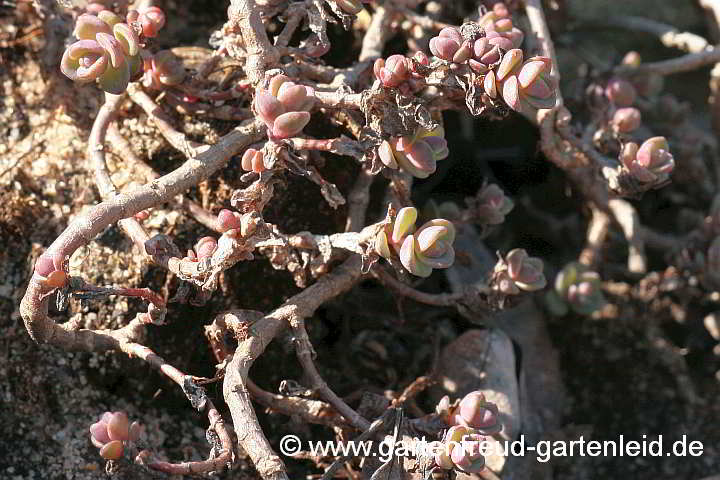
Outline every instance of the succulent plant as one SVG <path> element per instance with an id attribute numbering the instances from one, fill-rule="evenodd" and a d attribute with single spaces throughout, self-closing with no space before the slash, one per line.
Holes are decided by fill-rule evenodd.
<path id="1" fill-rule="evenodd" d="M 519 29 L 513 26 L 509 11 L 504 3 L 500 2 L 495 4 L 491 10 L 485 13 L 478 22 L 485 32 L 490 44 L 498 47 L 504 50 L 509 50 L 515 48 L 519 48 L 522 43 L 524 36 L 523 32 Z"/>
<path id="2" fill-rule="evenodd" d="M 273 77 L 270 82 L 268 91 L 258 87 L 253 104 L 253 108 L 256 114 L 264 121 L 268 128 L 269 136 L 280 139 L 288 138 L 300 133 L 310 120 L 310 111 L 314 103 L 314 89 L 293 82 L 286 76 L 281 74 Z"/>
<path id="3" fill-rule="evenodd" d="M 100 449 L 100 455 L 107 460 L 118 460 L 123 456 L 125 447 L 127 443 L 137 441 L 142 431 L 141 425 L 137 422 L 130 424 L 127 415 L 123 412 L 105 412 L 101 417 L 99 421 L 91 425 L 90 430 L 92 444 Z"/>
<path id="4" fill-rule="evenodd" d="M 466 395 L 461 401 L 453 419 L 453 424 L 465 426 L 484 435 L 491 435 L 500 431 L 502 427 L 498 415 L 498 407 L 494 403 L 487 401 L 483 393 L 479 391 L 473 391 Z"/>
<path id="5" fill-rule="evenodd" d="M 237 212 L 232 211 L 227 209 L 222 209 L 218 214 L 217 220 L 220 230 L 224 232 L 234 229 L 241 228 L 242 224 L 242 215 Z"/>
<path id="6" fill-rule="evenodd" d="M 401 263 L 411 274 L 422 277 L 427 277 L 431 274 L 433 269 L 449 268 L 454 261 L 455 253 L 452 245 L 455 238 L 455 229 L 451 221 L 443 219 L 436 219 L 428 221 L 416 230 L 415 224 L 418 214 L 416 209 L 412 207 L 406 207 L 399 210 L 393 221 L 387 225 L 375 238 L 375 250 L 382 257 L 388 259 L 399 257 Z"/>
<path id="7" fill-rule="evenodd" d="M 142 33 L 145 37 L 150 38 L 156 37 L 160 29 L 162 29 L 165 23 L 165 15 L 162 9 L 155 6 L 151 6 L 139 11 L 129 10 L 126 18 L 128 23 L 138 22 L 140 25 Z"/>
<path id="8" fill-rule="evenodd" d="M 512 200 L 506 196 L 502 189 L 496 184 L 487 184 L 481 188 L 477 196 L 467 200 L 468 207 L 473 209 L 479 222 L 486 225 L 497 225 L 503 223 L 507 214 L 514 208 L 514 204 Z"/>
<path id="9" fill-rule="evenodd" d="M 546 279 L 543 273 L 543 263 L 541 259 L 534 257 L 530 257 L 525 250 L 517 248 L 512 250 L 496 265 L 491 283 L 493 289 L 498 292 L 505 295 L 515 295 L 523 291 L 531 292 L 542 289 L 546 286 Z"/>
<path id="10" fill-rule="evenodd" d="M 156 36 L 157 32 L 164 24 L 165 19 L 163 11 L 156 7 L 150 7 L 141 12 L 132 10 L 127 13 L 126 24 L 120 16 L 108 10 L 90 9 L 91 12 L 97 11 L 97 15 L 90 13 L 84 13 L 77 18 L 73 33 L 78 40 L 66 49 L 61 60 L 61 70 L 68 78 L 79 83 L 88 83 L 97 81 L 101 89 L 111 94 L 119 94 L 125 91 L 130 80 L 138 76 L 142 70 L 143 63 L 140 56 L 141 34 L 146 37 Z M 137 25 L 137 29 L 131 25 Z"/>
<path id="11" fill-rule="evenodd" d="M 426 178 L 436 170 L 437 162 L 447 157 L 449 152 L 447 142 L 444 138 L 444 129 L 440 126 L 430 132 L 420 126 L 413 136 L 396 137 L 382 142 L 378 149 L 378 155 L 384 165 L 392 169 L 399 168 L 418 178 Z"/>
<path id="12" fill-rule="evenodd" d="M 257 150 L 252 148 L 248 148 L 242 156 L 241 165 L 244 171 L 252 171 L 258 173 L 260 173 L 266 170 L 264 163 L 264 155 L 262 150 Z"/>
<path id="13" fill-rule="evenodd" d="M 184 68 L 179 58 L 169 50 L 161 50 L 155 54 L 143 59 L 143 68 L 144 72 L 142 82 L 145 87 L 157 89 L 162 89 L 163 86 L 173 86 L 178 85 L 184 80 L 186 73 Z"/>
<path id="14" fill-rule="evenodd" d="M 661 183 L 667 180 L 675 165 L 674 159 L 669 150 L 669 146 L 665 137 L 654 137 L 645 141 L 639 146 L 635 143 L 631 142 L 624 145 L 620 153 L 620 160 L 622 164 L 633 178 L 640 182 L 647 183 Z"/>
<path id="15" fill-rule="evenodd" d="M 199 239 L 196 243 L 193 250 L 189 250 L 187 257 L 193 260 L 201 260 L 210 257 L 214 253 L 218 246 L 217 239 L 211 236 L 206 236 Z"/>
<path id="16" fill-rule="evenodd" d="M 605 96 L 612 102 L 619 107 L 630 107 L 635 101 L 637 94 L 634 86 L 628 81 L 621 78 L 614 77 L 608 81 L 608 83 L 605 89 Z"/>
<path id="17" fill-rule="evenodd" d="M 555 315 L 564 315 L 570 310 L 581 315 L 588 315 L 602 308 L 606 302 L 601 289 L 601 281 L 599 275 L 584 265 L 577 262 L 572 262 L 564 267 L 556 276 L 554 290 L 548 292 L 546 298 L 548 306 Z"/>
<path id="18" fill-rule="evenodd" d="M 485 466 L 485 460 L 482 454 L 483 450 L 482 443 L 484 439 L 482 435 L 475 434 L 472 429 L 459 425 L 453 426 L 447 430 L 442 440 L 442 445 L 435 457 L 435 464 L 441 468 L 447 470 L 456 469 L 468 473 L 476 473 L 482 471 Z"/>
<path id="19" fill-rule="evenodd" d="M 624 133 L 628 133 L 634 131 L 640 126 L 642 118 L 639 110 L 633 107 L 624 107 L 616 110 L 611 121 L 611 125 L 617 132 Z"/>
<path id="20" fill-rule="evenodd" d="M 51 255 L 43 254 L 36 261 L 34 269 L 35 273 L 41 277 L 45 287 L 52 289 L 63 287 L 68 283 L 68 276 L 66 272 L 65 261 L 62 255 L 58 254 Z"/>
<path id="21" fill-rule="evenodd" d="M 373 65 L 373 70 L 375 75 L 385 87 L 396 87 L 411 77 L 411 63 L 407 58 L 402 55 L 397 54 L 389 56 L 386 60 L 382 58 L 378 58 Z"/>
<path id="22" fill-rule="evenodd" d="M 500 64 L 495 71 L 488 72 L 484 79 L 484 87 L 486 94 L 492 98 L 501 97 L 512 110 L 531 116 L 540 109 L 547 109 L 555 106 L 557 86 L 549 75 L 552 67 L 552 61 L 547 57 L 541 56 L 531 57 L 523 62 L 523 52 L 519 49 L 511 49 L 504 54 Z"/>

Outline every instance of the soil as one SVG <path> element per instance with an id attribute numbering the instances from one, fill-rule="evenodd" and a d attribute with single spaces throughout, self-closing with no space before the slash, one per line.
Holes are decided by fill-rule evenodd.
<path id="1" fill-rule="evenodd" d="M 0 376 L 0 478 L 9 480 L 58 479 L 88 480 L 106 478 L 104 463 L 89 441 L 88 428 L 105 410 L 123 410 L 146 426 L 147 442 L 158 456 L 176 461 L 206 459 L 209 449 L 205 437 L 207 419 L 193 410 L 177 387 L 145 365 L 117 354 L 70 353 L 31 342 L 17 310 L 35 259 L 76 215 L 100 201 L 86 154 L 88 131 L 102 99 L 97 88 L 75 86 L 46 61 L 49 47 L 36 15 L 24 7 L 0 7 Z M 699 479 L 720 472 L 720 363 L 716 343 L 702 328 L 702 318 L 717 306 L 703 305 L 676 316 L 677 303 L 641 301 L 627 289 L 610 298 L 613 308 L 591 317 L 544 315 L 544 324 L 558 357 L 567 400 L 560 427 L 548 438 L 612 440 L 664 437 L 665 444 L 684 438 L 702 442 L 705 450 L 700 457 L 555 458 L 551 463 L 555 479 L 632 478 L 670 478 Z M 588 220 L 564 175 L 538 154 L 536 129 L 516 115 L 499 121 L 469 119 L 467 115 L 447 114 L 445 119 L 451 151 L 459 151 L 442 164 L 438 173 L 415 187 L 413 200 L 422 205 L 428 198 L 459 200 L 475 193 L 485 179 L 499 183 L 517 202 L 506 223 L 485 241 L 491 251 L 522 247 L 545 260 L 553 272 L 580 253 Z M 324 306 L 308 322 L 321 374 L 338 394 L 357 400 L 359 392 L 399 391 L 432 368 L 439 350 L 473 326 L 454 311 L 430 308 L 397 299 L 373 281 L 366 281 L 344 296 Z M 274 270 L 263 256 L 238 265 L 224 275 L 221 289 L 203 306 L 171 304 L 166 326 L 151 328 L 147 344 L 178 368 L 197 376 L 213 377 L 215 362 L 202 331 L 215 315 L 231 307 L 268 311 L 299 290 L 288 272 Z M 178 285 L 160 269 L 146 266 L 114 225 L 72 256 L 70 270 L 93 284 L 151 288 L 172 295 Z M 265 217 L 286 232 L 334 233 L 343 229 L 347 210 L 329 208 L 313 183 L 290 175 Z M 225 2 L 166 2 L 170 18 L 193 18 L 193 22 L 176 22 L 158 39 L 160 46 L 205 45 L 208 33 L 223 23 Z M 183 159 L 165 143 L 137 107 L 128 106 L 122 113 L 121 130 L 140 157 L 161 173 L 173 170 Z M 56 321 L 77 320 L 87 328 L 114 328 L 126 324 L 144 305 L 138 300 L 113 297 L 85 302 L 72 299 L 66 312 L 50 312 Z M 262 387 L 275 392 L 282 380 L 303 380 L 289 337 L 278 337 L 254 366 L 250 376 Z M 168 205 L 154 209 L 145 224 L 153 233 L 170 233 L 179 245 L 188 248 L 206 230 L 182 212 Z M 229 205 L 229 196 L 239 181 L 239 158 L 235 158 L 220 173 L 186 194 L 213 212 Z M 273 446 L 287 433 L 299 433 L 313 439 L 330 438 L 330 432 L 258 409 L 262 424 Z M 178 124 L 202 141 L 227 132 L 232 122 L 201 120 L 173 113 Z M 323 175 L 347 193 L 358 170 L 345 159 L 328 157 Z M 112 154 L 108 165 L 120 190 L 139 176 Z M 705 106 L 707 76 L 687 75 L 669 86 L 696 81 L 682 91 L 702 91 L 687 98 Z M 647 219 L 662 211 L 663 197 L 653 192 L 637 203 Z M 555 231 L 523 205 L 522 198 L 564 222 L 561 231 Z M 292 479 L 320 472 L 311 462 L 287 459 Z M 241 458 L 236 469 L 219 478 L 257 478 L 248 460 Z M 682 19 L 683 27 L 705 34 L 701 17 L 694 10 Z M 677 357 L 685 363 L 694 392 L 689 394 L 674 368 Z M 620 249 L 606 251 L 608 272 L 625 261 Z M 434 276 L 422 289 L 441 292 L 449 287 L 443 276 Z M 662 348 L 647 335 L 648 325 L 658 325 L 666 348 Z M 214 402 L 223 406 L 221 383 L 207 386 Z M 417 401 L 428 412 L 434 408 L 425 393 Z M 659 253 L 650 262 L 661 271 L 667 266 Z M 371 205 L 370 219 L 382 214 L 381 205 Z M 640 45 L 652 51 L 653 41 Z M 655 48 L 658 58 L 668 52 Z M 543 298 L 535 298 L 541 312 Z"/>

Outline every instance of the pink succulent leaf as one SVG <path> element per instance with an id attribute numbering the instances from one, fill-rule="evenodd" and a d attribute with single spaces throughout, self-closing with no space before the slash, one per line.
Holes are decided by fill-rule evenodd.
<path id="1" fill-rule="evenodd" d="M 469 42 L 465 40 L 461 45 L 459 49 L 457 50 L 453 56 L 452 61 L 456 63 L 463 63 L 467 61 L 471 57 L 473 50 Z"/>
<path id="2" fill-rule="evenodd" d="M 416 251 L 416 243 L 414 235 L 408 235 L 403 242 L 399 254 L 400 260 L 403 266 L 413 275 L 425 278 L 431 275 L 432 271 L 432 267 L 421 261 Z"/>
<path id="3" fill-rule="evenodd" d="M 113 34 L 120 44 L 124 53 L 129 56 L 134 56 L 138 54 L 140 40 L 136 32 L 128 25 L 124 23 L 118 23 L 113 26 Z"/>
<path id="4" fill-rule="evenodd" d="M 77 18 L 73 35 L 80 40 L 95 40 L 97 33 L 104 33 L 110 35 L 112 32 L 111 27 L 106 23 L 94 15 L 88 14 L 82 14 Z"/>
<path id="5" fill-rule="evenodd" d="M 439 32 L 438 36 L 443 38 L 447 38 L 452 40 L 459 45 L 463 43 L 463 38 L 459 30 L 455 27 L 445 27 Z"/>
<path id="6" fill-rule="evenodd" d="M 107 432 L 110 440 L 116 440 L 125 441 L 129 439 L 129 421 L 127 415 L 123 412 L 114 412 L 107 424 Z"/>
<path id="7" fill-rule="evenodd" d="M 506 77 L 512 74 L 518 66 L 522 64 L 523 54 L 520 49 L 511 49 L 505 53 L 496 73 L 497 79 L 499 81 L 504 81 Z"/>
<path id="8" fill-rule="evenodd" d="M 111 440 L 108 434 L 107 429 L 107 425 L 104 421 L 100 421 L 91 425 L 90 430 L 91 435 L 91 439 L 95 445 L 99 448 L 103 445 L 107 443 Z"/>
<path id="9" fill-rule="evenodd" d="M 96 40 L 109 55 L 111 63 L 111 67 L 117 69 L 125 63 L 125 55 L 121 44 L 115 37 L 110 34 L 104 33 L 98 33 L 96 36 Z"/>
<path id="10" fill-rule="evenodd" d="M 97 17 L 109 25 L 111 28 L 123 21 L 122 17 L 113 12 L 109 10 L 103 10 L 97 13 Z"/>
<path id="11" fill-rule="evenodd" d="M 272 125 L 275 119 L 286 112 L 285 108 L 281 102 L 279 102 L 277 98 L 266 91 L 258 88 L 253 104 L 256 112 L 259 115 L 260 119 L 268 125 Z"/>
<path id="12" fill-rule="evenodd" d="M 394 221 L 391 239 L 392 244 L 399 245 L 407 235 L 415 231 L 415 225 L 418 215 L 417 209 L 413 207 L 404 207 L 399 210 Z"/>
<path id="13" fill-rule="evenodd" d="M 105 72 L 109 64 L 109 60 L 105 51 L 98 43 L 93 40 L 80 40 L 69 47 L 64 53 L 61 62 L 61 69 L 62 73 L 72 80 L 81 83 L 88 83 L 96 79 Z"/>
<path id="14" fill-rule="evenodd" d="M 522 67 L 518 76 L 518 80 L 520 85 L 523 89 L 527 89 L 532 83 L 536 81 L 542 72 L 546 71 L 546 64 L 541 61 L 527 61 Z"/>
<path id="15" fill-rule="evenodd" d="M 300 133 L 305 126 L 309 123 L 311 116 L 309 112 L 301 111 L 297 111 L 293 112 L 288 112 L 281 115 L 276 118 L 273 124 L 272 135 L 278 138 L 288 138 Z"/>
<path id="16" fill-rule="evenodd" d="M 452 61 L 453 57 L 460 47 L 459 43 L 452 39 L 440 36 L 431 39 L 429 44 L 431 53 L 437 57 L 448 61 Z"/>
<path id="17" fill-rule="evenodd" d="M 378 155 L 382 163 L 389 168 L 393 169 L 397 169 L 398 165 L 392 150 L 390 143 L 385 139 L 378 148 Z"/>
<path id="18" fill-rule="evenodd" d="M 100 88 L 109 93 L 119 95 L 125 91 L 130 81 L 130 64 L 128 61 L 124 61 L 117 69 L 111 65 L 109 65 L 98 80 Z"/>
<path id="19" fill-rule="evenodd" d="M 287 112 L 297 111 L 301 111 L 307 99 L 307 91 L 304 86 L 295 84 L 291 82 L 285 82 L 280 88 L 278 92 L 277 98 L 284 106 Z"/>
<path id="20" fill-rule="evenodd" d="M 101 457 L 107 460 L 119 460 L 123 455 L 124 451 L 124 447 L 123 442 L 119 440 L 115 440 L 110 442 L 106 444 L 101 448 L 100 453 Z"/>
<path id="21" fill-rule="evenodd" d="M 516 111 L 521 111 L 520 98 L 520 93 L 519 84 L 516 76 L 512 76 L 506 79 L 503 83 L 503 87 L 502 94 L 503 99 L 507 104 L 510 108 Z"/>

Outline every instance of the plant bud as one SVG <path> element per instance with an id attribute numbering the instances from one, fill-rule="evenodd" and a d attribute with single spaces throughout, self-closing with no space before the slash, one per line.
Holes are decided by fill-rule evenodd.
<path id="1" fill-rule="evenodd" d="M 218 225 L 223 232 L 233 229 L 240 228 L 242 224 L 242 218 L 240 214 L 236 212 L 233 212 L 227 209 L 222 209 L 219 213 L 217 219 Z"/>
<path id="2" fill-rule="evenodd" d="M 201 259 L 209 257 L 214 253 L 217 248 L 217 240 L 213 237 L 207 236 L 201 238 L 196 244 L 194 248 L 197 255 L 198 259 Z"/>
<path id="3" fill-rule="evenodd" d="M 123 455 L 124 451 L 124 447 L 123 442 L 119 440 L 115 440 L 110 442 L 106 444 L 100 449 L 100 453 L 101 457 L 107 460 L 119 460 Z"/>
<path id="4" fill-rule="evenodd" d="M 471 428 L 480 430 L 485 434 L 497 433 L 501 428 L 498 415 L 498 410 L 496 405 L 486 400 L 484 395 L 479 390 L 466 395 L 460 402 L 458 419 L 462 424 Z"/>
<path id="5" fill-rule="evenodd" d="M 613 126 L 618 132 L 627 133 L 634 131 L 641 125 L 641 114 L 638 109 L 631 107 L 624 107 L 626 108 L 621 108 L 616 111 L 611 122 Z"/>
<path id="6" fill-rule="evenodd" d="M 636 91 L 632 84 L 626 80 L 621 78 L 613 78 L 608 83 L 605 89 L 605 94 L 608 99 L 620 107 L 629 107 L 634 103 L 636 96 Z"/>

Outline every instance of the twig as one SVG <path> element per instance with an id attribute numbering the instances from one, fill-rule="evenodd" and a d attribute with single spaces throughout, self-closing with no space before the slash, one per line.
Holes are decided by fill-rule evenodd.
<path id="1" fill-rule="evenodd" d="M 307 333 L 305 326 L 304 318 L 296 317 L 290 323 L 295 335 L 295 344 L 297 357 L 311 383 L 312 388 L 323 398 L 335 408 L 350 424 L 359 429 L 365 429 L 369 428 L 370 423 L 344 402 L 327 384 L 321 376 L 314 363 L 313 358 L 315 353 Z"/>
<path id="2" fill-rule="evenodd" d="M 369 192 L 375 177 L 367 169 L 361 169 L 348 196 L 348 211 L 345 230 L 347 232 L 352 232 L 359 231 L 365 223 L 366 219 L 367 209 L 370 199 Z"/>
<path id="3" fill-rule="evenodd" d="M 142 172 L 146 181 L 153 181 L 160 177 L 158 173 L 144 161 L 140 160 L 133 151 L 129 142 L 121 135 L 115 122 L 113 122 L 108 130 L 108 139 L 123 160 L 128 161 L 134 167 Z M 206 210 L 201 206 L 180 193 L 175 199 L 176 204 L 186 211 L 188 214 L 201 224 L 210 229 L 217 232 L 222 232 L 217 223 L 217 217 Z"/>
<path id="4" fill-rule="evenodd" d="M 93 124 L 88 143 L 88 150 L 95 172 L 94 178 L 102 198 L 107 201 L 114 197 L 118 192 L 110 177 L 107 167 L 105 153 L 105 139 L 108 129 L 114 118 L 117 109 L 125 97 L 124 95 L 116 95 L 106 94 L 106 100 L 100 109 Z M 149 238 L 143 227 L 136 219 L 130 217 L 118 220 L 118 225 L 136 246 L 141 253 L 145 255 L 144 244 Z"/>
<path id="5" fill-rule="evenodd" d="M 62 258 L 69 257 L 79 247 L 90 242 L 93 238 L 109 225 L 166 201 L 203 180 L 224 165 L 234 155 L 261 138 L 264 127 L 258 122 L 243 124 L 221 138 L 216 144 L 200 150 L 197 157 L 190 159 L 174 171 L 127 194 L 122 193 L 93 207 L 88 213 L 75 219 L 57 239 L 48 248 L 44 255 L 52 258 L 56 255 Z M 114 349 L 119 338 L 124 338 L 128 333 L 86 330 L 72 330 L 64 325 L 57 325 L 48 316 L 47 288 L 38 274 L 34 272 L 20 306 L 20 311 L 29 334 L 37 343 L 50 343 L 68 350 L 77 349 L 95 351 Z"/>
<path id="6" fill-rule="evenodd" d="M 621 16 L 611 16 L 592 20 L 589 25 L 596 25 L 626 29 L 635 32 L 644 32 L 658 37 L 663 45 L 669 48 L 676 48 L 691 53 L 695 53 L 714 48 L 706 39 L 699 35 L 689 32 L 683 32 L 672 26 L 650 19 L 628 15 Z"/>
<path id="7" fill-rule="evenodd" d="M 259 425 L 253 409 L 246 383 L 250 367 L 276 335 L 289 324 L 296 324 L 299 319 L 311 316 L 318 307 L 328 300 L 337 296 L 349 289 L 361 276 L 359 256 L 354 255 L 317 282 L 291 298 L 271 313 L 256 320 L 250 319 L 251 326 L 246 338 L 241 340 L 226 370 L 223 386 L 223 393 L 232 415 L 234 425 L 243 426 L 238 432 L 238 441 L 251 458 L 261 476 L 265 479 L 281 480 L 287 478 L 283 462 L 272 450 Z M 243 323 L 238 316 L 231 312 L 218 317 L 215 321 L 225 321 L 231 330 L 230 323 L 238 324 Z M 247 331 L 237 327 L 237 331 Z"/>
<path id="8" fill-rule="evenodd" d="M 630 203 L 623 199 L 616 198 L 609 200 L 608 206 L 624 233 L 629 245 L 628 256 L 628 268 L 630 272 L 637 273 L 645 273 L 647 270 L 647 261 L 644 250 L 644 243 L 643 232 L 637 212 Z"/>
<path id="9" fill-rule="evenodd" d="M 240 30 L 244 44 L 244 49 L 247 55 L 245 65 L 245 72 L 249 81 L 253 84 L 259 83 L 264 77 L 265 70 L 278 61 L 280 56 L 278 51 L 269 40 L 258 9 L 254 0 L 231 0 L 228 10 L 228 17 L 229 23 Z"/>
<path id="10" fill-rule="evenodd" d="M 386 2 L 382 5 L 378 5 L 374 13 L 369 27 L 363 39 L 361 51 L 359 55 L 359 61 L 373 60 L 382 56 L 384 46 L 394 33 L 391 27 L 391 23 L 393 15 L 392 2 Z"/>
<path id="11" fill-rule="evenodd" d="M 248 378 L 247 381 L 247 387 L 253 399 L 274 412 L 278 412 L 290 416 L 297 416 L 308 423 L 319 424 L 334 427 L 338 427 L 347 426 L 344 421 L 330 405 L 323 401 L 287 396 L 269 392 L 261 388 Z"/>
<path id="12" fill-rule="evenodd" d="M 465 292 L 434 294 L 427 293 L 419 291 L 401 282 L 385 271 L 385 268 L 377 267 L 372 270 L 373 275 L 382 283 L 390 288 L 395 292 L 403 296 L 407 297 L 424 304 L 447 307 L 456 305 L 458 300 L 462 299 L 466 294 Z"/>
<path id="13" fill-rule="evenodd" d="M 127 90 L 130 97 L 136 104 L 142 108 L 145 112 L 153 121 L 165 139 L 176 149 L 184 154 L 189 158 L 196 157 L 196 150 L 206 146 L 196 142 L 187 139 L 185 134 L 175 129 L 172 125 L 169 117 L 150 97 L 135 84 L 130 84 Z"/>
<path id="14" fill-rule="evenodd" d="M 426 15 L 419 15 L 408 8 L 403 6 L 398 8 L 398 11 L 404 15 L 409 21 L 425 29 L 432 30 L 441 30 L 448 27 L 454 27 L 452 25 L 436 20 Z"/>
<path id="15" fill-rule="evenodd" d="M 704 66 L 720 62 L 720 49 L 713 49 L 696 53 L 692 53 L 676 58 L 662 61 L 647 63 L 643 63 L 638 66 L 622 65 L 615 68 L 615 73 L 632 75 L 639 74 L 650 74 L 667 75 L 695 70 Z"/>
<path id="16" fill-rule="evenodd" d="M 175 463 L 165 462 L 155 462 L 148 464 L 149 468 L 171 474 L 181 475 L 205 473 L 224 469 L 232 460 L 233 449 L 231 437 L 221 416 L 210 399 L 205 396 L 202 400 L 207 413 L 210 426 L 218 436 L 222 448 L 217 456 L 213 456 L 203 461 Z M 131 357 L 137 357 L 143 360 L 158 370 L 178 385 L 185 391 L 187 381 L 190 377 L 168 363 L 148 347 L 135 343 L 121 343 L 120 349 Z"/>
<path id="17" fill-rule="evenodd" d="M 545 16 L 541 0 L 526 0 L 526 12 L 533 33 L 538 40 L 542 48 L 543 54 L 551 59 L 552 63 L 551 75 L 559 86 L 560 76 L 559 65 L 550 33 Z M 559 87 L 557 90 L 557 98 L 556 107 L 563 105 L 563 100 Z"/>
<path id="18" fill-rule="evenodd" d="M 609 215 L 603 210 L 593 206 L 590 223 L 588 227 L 586 239 L 586 245 L 579 257 L 580 262 L 592 268 L 595 265 L 600 261 L 601 253 L 606 240 L 611 220 Z"/>
<path id="19" fill-rule="evenodd" d="M 357 443 L 365 441 L 373 437 L 386 427 L 386 422 L 397 412 L 391 409 L 387 411 L 379 418 L 371 423 L 366 430 L 351 441 Z M 334 476 L 335 472 L 340 469 L 342 465 L 352 457 L 350 454 L 336 459 L 324 473 L 321 480 L 331 480 Z"/>

